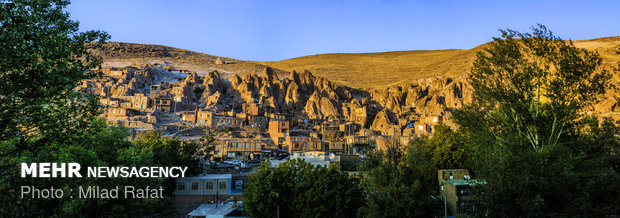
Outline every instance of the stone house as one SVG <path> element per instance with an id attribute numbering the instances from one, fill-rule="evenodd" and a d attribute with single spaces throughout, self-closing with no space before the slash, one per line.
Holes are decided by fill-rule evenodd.
<path id="1" fill-rule="evenodd" d="M 254 138 L 227 138 L 223 139 L 218 139 L 216 142 L 216 149 L 214 154 L 214 158 L 224 159 L 227 158 L 234 158 L 245 157 L 249 159 L 259 159 L 263 148 L 265 143 L 263 140 Z"/>
<path id="2" fill-rule="evenodd" d="M 289 153 L 297 152 L 312 151 L 326 151 L 326 148 L 324 146 L 324 141 L 314 137 L 306 136 L 288 136 L 285 140 L 285 146 L 287 149 Z"/>
<path id="3" fill-rule="evenodd" d="M 351 122 L 350 121 L 339 125 L 339 131 L 343 132 L 345 136 L 348 135 L 353 135 L 357 133 L 361 128 L 361 125 L 353 122 Z"/>
<path id="4" fill-rule="evenodd" d="M 129 108 L 115 107 L 110 107 L 106 109 L 105 115 L 106 119 L 111 121 L 118 120 L 129 120 L 129 116 L 130 117 L 136 114 L 137 113 L 133 110 Z"/>
<path id="5" fill-rule="evenodd" d="M 171 96 L 167 95 L 152 95 L 151 98 L 152 98 L 152 102 L 154 109 L 154 111 L 158 111 L 166 113 L 171 113 L 176 111 L 177 107 Z"/>
<path id="6" fill-rule="evenodd" d="M 328 151 L 333 153 L 340 154 L 341 154 L 345 153 L 346 149 L 345 148 L 345 142 L 341 140 L 326 140 L 324 143 Z"/>
<path id="7" fill-rule="evenodd" d="M 197 123 L 197 116 L 195 111 L 183 111 L 185 112 L 180 112 L 180 116 L 183 121 L 187 121 L 193 123 Z"/>
<path id="8" fill-rule="evenodd" d="M 214 112 L 201 110 L 202 111 L 198 111 L 196 115 L 195 122 L 197 125 L 202 126 L 212 127 L 213 125 Z M 186 120 L 185 118 L 182 119 Z"/>
<path id="9" fill-rule="evenodd" d="M 281 120 L 271 120 L 273 121 L 269 121 L 268 128 L 268 132 L 275 144 L 281 144 L 288 135 L 290 130 L 290 125 L 289 121 Z"/>
<path id="10" fill-rule="evenodd" d="M 141 111 L 145 111 L 149 110 L 152 106 L 152 99 L 145 95 L 140 93 L 139 93 L 132 96 L 128 96 L 128 100 L 131 104 L 131 108 L 135 110 Z"/>
<path id="11" fill-rule="evenodd" d="M 124 76 L 125 76 L 126 71 L 122 68 L 111 67 L 109 68 L 104 68 L 102 74 L 103 72 L 103 76 L 106 76 L 114 78 L 120 78 Z"/>

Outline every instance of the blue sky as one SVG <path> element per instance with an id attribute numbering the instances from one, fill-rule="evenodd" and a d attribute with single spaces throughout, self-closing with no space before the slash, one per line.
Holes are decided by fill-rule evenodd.
<path id="1" fill-rule="evenodd" d="M 401 50 L 468 49 L 492 40 L 492 36 L 498 36 L 498 29 L 509 28 L 526 32 L 529 27 L 538 23 L 544 24 L 557 35 L 565 39 L 587 39 L 611 36 L 620 36 L 620 1 L 615 0 L 599 1 L 547 1 L 543 0 L 501 1 L 431 0 L 425 1 L 383 0 L 217 0 L 210 1 L 186 0 L 170 1 L 156 0 L 74 0 L 67 10 L 73 19 L 79 21 L 81 30 L 101 29 L 112 35 L 112 41 L 143 43 L 164 45 L 243 60 L 272 61 L 323 53 L 349 53 L 395 51 Z"/>

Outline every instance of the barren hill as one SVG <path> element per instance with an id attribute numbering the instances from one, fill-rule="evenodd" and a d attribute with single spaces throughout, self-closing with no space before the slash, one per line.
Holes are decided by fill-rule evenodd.
<path id="1" fill-rule="evenodd" d="M 486 44 L 467 50 L 454 49 L 446 50 L 402 51 L 375 53 L 338 53 L 313 55 L 272 62 L 262 62 L 244 61 L 164 46 L 129 43 L 112 42 L 105 45 L 104 50 L 97 52 L 104 57 L 104 66 L 116 66 L 141 65 L 147 63 L 158 63 L 171 65 L 181 69 L 190 70 L 202 74 L 217 70 L 223 73 L 223 77 L 229 78 L 235 73 L 244 74 L 261 72 L 267 66 L 273 67 L 278 75 L 286 77 L 294 70 L 298 72 L 309 70 L 314 74 L 328 79 L 338 84 L 365 90 L 386 88 L 395 85 L 407 83 L 413 80 L 438 76 L 455 77 L 467 75 L 472 65 L 478 51 L 482 51 L 486 46 Z M 620 44 L 620 37 L 607 37 L 595 39 L 574 41 L 576 46 L 599 52 L 603 59 L 603 64 L 607 66 L 614 66 L 620 63 L 620 55 L 618 51 Z M 615 75 L 616 81 L 620 81 L 620 75 Z"/>
<path id="2" fill-rule="evenodd" d="M 105 45 L 103 50 L 96 52 L 104 57 L 104 66 L 140 66 L 147 63 L 156 63 L 182 70 L 189 70 L 204 76 L 213 71 L 217 70 L 222 78 L 233 79 L 235 74 L 242 76 L 253 74 L 261 74 L 267 66 L 272 67 L 275 74 L 281 78 L 287 78 L 294 71 L 300 73 L 308 70 L 314 75 L 327 79 L 335 84 L 351 88 L 349 90 L 355 93 L 367 93 L 363 96 L 371 95 L 374 100 L 381 103 L 385 107 L 402 105 L 405 100 L 400 90 L 407 90 L 420 86 L 436 86 L 442 82 L 435 81 L 450 81 L 454 80 L 460 84 L 466 84 L 465 77 L 469 72 L 478 51 L 483 51 L 487 43 L 468 50 L 451 49 L 447 50 L 412 51 L 401 51 L 377 53 L 366 53 L 348 54 L 342 53 L 313 55 L 273 62 L 261 62 L 245 61 L 221 57 L 164 46 L 113 42 Z M 603 59 L 603 65 L 610 69 L 620 66 L 620 36 L 594 39 L 573 41 L 576 46 L 598 52 Z M 595 111 L 602 113 L 610 113 L 614 116 L 620 117 L 617 111 L 620 106 L 620 90 L 607 94 L 605 100 L 596 106 Z M 465 99 L 471 94 L 467 86 L 459 87 Z M 613 83 L 620 83 L 620 73 L 616 72 L 612 79 Z M 446 90 L 444 86 L 430 88 L 444 91 L 437 91 L 444 97 Z M 429 112 L 435 113 L 442 110 L 438 109 Z M 455 105 L 444 105 L 441 107 L 452 107 Z"/>
<path id="3" fill-rule="evenodd" d="M 104 62 L 104 66 L 118 67 L 133 66 L 141 66 L 145 64 L 153 64 L 157 63 L 185 70 L 193 71 L 199 74 L 204 75 L 215 70 L 222 72 L 224 77 L 228 78 L 235 73 L 243 74 L 257 73 L 261 72 L 266 66 L 256 63 L 229 58 L 210 55 L 172 47 L 157 45 L 117 42 L 110 42 L 105 44 L 103 49 L 94 52 L 103 57 Z M 276 69 L 275 72 L 279 75 L 288 75 L 288 72 L 284 72 Z"/>
<path id="4" fill-rule="evenodd" d="M 309 70 L 315 74 L 329 79 L 337 83 L 356 88 L 366 89 L 383 88 L 413 80 L 437 76 L 457 77 L 468 74 L 478 51 L 482 51 L 488 44 L 486 44 L 467 50 L 460 50 L 456 49 L 450 50 L 406 51 L 375 53 L 352 53 L 324 54 L 307 56 L 273 62 L 255 62 L 260 64 L 269 66 L 286 71 L 301 71 L 305 69 Z M 603 58 L 603 64 L 609 66 L 620 62 L 620 56 L 617 52 L 620 45 L 620 37 L 608 37 L 589 40 L 579 40 L 574 42 L 577 47 L 597 51 Z"/>
<path id="5" fill-rule="evenodd" d="M 256 62 L 287 71 L 301 71 L 306 69 L 320 76 L 326 77 L 335 82 L 352 87 L 365 89 L 374 88 L 380 88 L 407 80 L 430 77 L 437 75 L 449 75 L 454 76 L 465 75 L 468 69 L 473 62 L 475 53 L 471 50 L 452 50 L 407 51 L 403 51 L 376 53 L 352 53 L 348 54 L 344 53 L 315 55 L 296 58 L 273 62 Z"/>

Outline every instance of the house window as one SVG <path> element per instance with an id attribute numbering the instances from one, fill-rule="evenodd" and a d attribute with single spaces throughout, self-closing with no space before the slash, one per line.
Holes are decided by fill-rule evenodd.
<path id="1" fill-rule="evenodd" d="M 250 148 L 250 143 L 247 143 L 246 141 L 245 148 Z"/>
<path id="2" fill-rule="evenodd" d="M 185 183 L 178 183 L 177 186 L 177 190 L 181 191 L 185 190 Z"/>
<path id="3" fill-rule="evenodd" d="M 209 190 L 213 190 L 213 182 L 207 182 L 206 185 L 206 189 Z"/>
<path id="4" fill-rule="evenodd" d="M 466 214 L 470 214 L 474 212 L 474 207 L 473 203 L 469 202 L 461 202 L 459 206 L 459 209 L 460 213 Z"/>
<path id="5" fill-rule="evenodd" d="M 141 109 L 144 109 L 144 105 L 141 105 Z"/>
<path id="6" fill-rule="evenodd" d="M 227 187 L 226 183 L 224 182 L 220 182 L 219 185 L 220 189 L 226 189 Z"/>
<path id="7" fill-rule="evenodd" d="M 202 124 L 202 120 L 199 120 L 198 123 L 200 126 Z"/>
<path id="8" fill-rule="evenodd" d="M 198 190 L 198 183 L 197 182 L 193 182 L 191 188 L 193 190 Z"/>
<path id="9" fill-rule="evenodd" d="M 255 145 L 255 149 L 256 147 L 257 149 L 261 147 L 260 144 L 261 143 L 256 143 Z"/>
<path id="10" fill-rule="evenodd" d="M 460 189 L 459 191 L 460 195 L 467 195 L 468 193 L 467 189 Z"/>

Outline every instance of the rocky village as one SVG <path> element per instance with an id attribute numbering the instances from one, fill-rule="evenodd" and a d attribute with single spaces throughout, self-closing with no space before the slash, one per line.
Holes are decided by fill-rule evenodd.
<path id="1" fill-rule="evenodd" d="M 531 2 L 399 1 L 185 1 L 146 1 L 0 0 L 0 217 L 175 217 L 179 218 L 304 217 L 362 218 L 427 217 L 620 217 L 620 192 L 620 24 L 620 1 Z"/>
<path id="2" fill-rule="evenodd" d="M 202 75 L 165 64 L 146 64 L 139 67 L 105 67 L 100 78 L 83 81 L 79 88 L 85 92 L 99 95 L 104 117 L 109 123 L 130 128 L 132 139 L 153 128 L 162 131 L 165 136 L 178 138 L 187 141 L 197 141 L 206 134 L 213 136 L 216 148 L 212 157 L 213 161 L 233 160 L 238 161 L 258 160 L 269 157 L 279 159 L 298 153 L 311 152 L 333 158 L 329 162 L 338 161 L 340 157 L 356 159 L 370 148 L 383 149 L 390 146 L 404 147 L 414 137 L 433 134 L 433 125 L 442 121 L 450 125 L 450 118 L 452 110 L 472 101 L 472 97 L 462 93 L 471 93 L 469 85 L 460 78 L 454 79 L 439 77 L 414 81 L 409 84 L 378 91 L 367 92 L 337 85 L 321 77 L 316 77 L 310 72 L 293 72 L 285 78 L 279 78 L 272 68 L 267 67 L 261 72 L 243 75 L 233 74 L 228 80 L 216 70 Z"/>
<path id="3" fill-rule="evenodd" d="M 241 199 L 249 181 L 248 175 L 256 173 L 259 163 L 268 160 L 269 167 L 274 167 L 290 159 L 300 159 L 317 166 L 339 165 L 342 170 L 354 173 L 369 150 L 403 149 L 416 137 L 432 136 L 436 123 L 441 122 L 455 129 L 450 117 L 453 111 L 473 101 L 472 88 L 464 77 L 450 78 L 440 76 L 417 80 L 380 90 L 376 89 L 368 91 L 338 85 L 324 78 L 315 76 L 309 71 L 299 72 L 293 71 L 287 76 L 276 73 L 274 69 L 265 66 L 261 72 L 251 73 L 221 73 L 216 70 L 205 73 L 198 73 L 165 63 L 123 67 L 103 67 L 101 77 L 83 81 L 78 90 L 99 96 L 103 116 L 109 124 L 126 127 L 130 132 L 131 140 L 154 129 L 162 132 L 164 137 L 176 138 L 186 142 L 200 142 L 209 136 L 211 149 L 199 148 L 195 157 L 199 158 L 203 171 L 200 175 L 178 179 L 176 188 L 173 193 L 179 213 L 194 217 L 217 213 L 234 214 L 237 201 Z M 439 184 L 458 178 L 469 180 L 469 171 L 462 169 L 439 170 Z M 457 214 L 457 203 L 464 208 L 471 208 L 473 204 L 470 198 L 462 198 L 450 204 L 450 214 Z M 456 199 L 456 185 L 448 182 L 446 186 L 451 194 L 444 198 Z M 226 199 L 230 203 L 219 208 L 214 204 L 203 204 L 208 201 L 219 202 Z M 612 105 L 610 114 L 617 109 L 616 105 Z M 227 64 L 220 60 L 218 64 Z"/>

